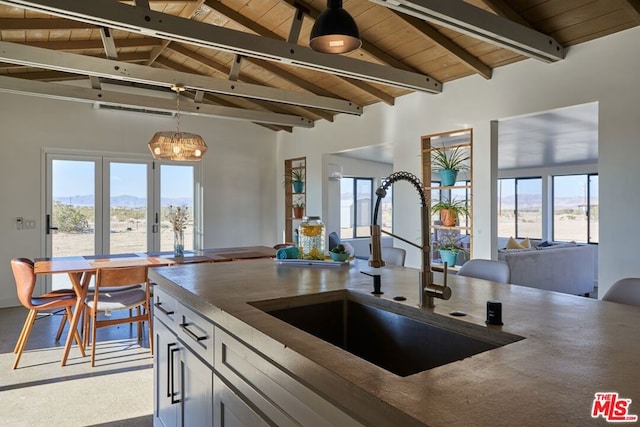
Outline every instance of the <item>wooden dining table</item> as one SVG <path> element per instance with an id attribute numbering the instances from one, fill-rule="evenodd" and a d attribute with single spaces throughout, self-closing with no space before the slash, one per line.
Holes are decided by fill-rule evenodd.
<path id="1" fill-rule="evenodd" d="M 73 341 L 73 332 L 77 327 L 91 280 L 99 267 L 116 267 L 143 266 L 154 267 L 212 262 L 226 262 L 245 259 L 262 258 L 271 258 L 275 256 L 275 249 L 264 246 L 250 246 L 245 247 L 221 248 L 189 251 L 182 257 L 174 257 L 172 252 L 159 252 L 130 254 L 96 255 L 44 258 L 38 258 L 34 260 L 34 271 L 36 275 L 67 274 L 77 298 L 65 344 L 61 365 L 65 367 Z"/>

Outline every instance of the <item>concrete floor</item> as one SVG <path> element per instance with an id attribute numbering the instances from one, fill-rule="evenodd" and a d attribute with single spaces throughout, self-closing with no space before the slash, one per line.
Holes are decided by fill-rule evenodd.
<path id="1" fill-rule="evenodd" d="M 152 426 L 153 400 L 153 360 L 149 351 L 148 337 L 146 332 L 141 346 L 137 341 L 135 325 L 132 329 L 128 324 L 109 327 L 98 330 L 96 353 L 96 367 L 92 368 L 90 362 L 90 347 L 87 348 L 87 357 L 82 357 L 76 345 L 71 350 L 67 365 L 61 368 L 60 363 L 68 326 L 64 330 L 61 342 L 55 342 L 55 336 L 60 320 L 59 316 L 43 317 L 36 321 L 17 369 L 11 370 L 15 357 L 13 350 L 28 311 L 21 307 L 0 309 L 0 426 L 45 426 L 49 427 L 60 426 L 68 427 L 77 426 Z"/>

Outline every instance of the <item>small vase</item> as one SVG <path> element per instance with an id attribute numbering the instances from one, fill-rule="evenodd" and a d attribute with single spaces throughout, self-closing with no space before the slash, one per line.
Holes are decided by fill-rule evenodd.
<path id="1" fill-rule="evenodd" d="M 180 229 L 182 230 L 174 230 L 174 256 L 177 257 L 183 257 L 184 255 L 184 230 Z"/>

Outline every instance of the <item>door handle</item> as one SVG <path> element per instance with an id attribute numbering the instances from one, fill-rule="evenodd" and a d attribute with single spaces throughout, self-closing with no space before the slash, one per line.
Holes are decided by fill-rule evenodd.
<path id="1" fill-rule="evenodd" d="M 51 231 L 54 230 L 58 230 L 58 227 L 52 226 L 51 223 L 51 216 L 52 215 L 48 214 L 46 216 L 46 225 L 45 230 L 46 228 L 46 234 L 51 234 Z"/>
<path id="2" fill-rule="evenodd" d="M 176 399 L 174 398 L 177 393 L 175 391 L 175 383 L 174 378 L 175 370 L 173 367 L 174 364 L 173 359 L 174 354 L 179 351 L 179 348 L 169 348 L 169 363 L 171 368 L 170 381 L 169 386 L 170 384 L 170 390 L 171 404 L 180 403 L 180 399 Z M 170 343 L 169 347 L 172 345 Z M 175 345 L 175 343 L 172 344 Z"/>
<path id="3" fill-rule="evenodd" d="M 168 343 L 167 346 L 167 353 L 170 358 L 167 365 L 167 397 L 172 397 L 172 385 L 171 385 L 173 381 L 172 375 L 173 365 L 172 354 L 171 352 L 172 348 L 170 347 L 177 345 L 176 343 Z"/>

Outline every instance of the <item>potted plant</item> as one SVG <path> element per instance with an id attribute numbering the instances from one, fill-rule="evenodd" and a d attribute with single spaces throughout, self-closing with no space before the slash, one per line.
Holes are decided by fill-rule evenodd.
<path id="1" fill-rule="evenodd" d="M 442 187 L 443 186 L 453 186 L 456 181 L 458 172 L 462 170 L 469 170 L 468 161 L 470 160 L 470 156 L 465 147 L 456 146 L 449 148 L 443 145 L 442 147 L 435 147 L 431 153 L 431 159 L 433 170 L 439 172 Z"/>
<path id="2" fill-rule="evenodd" d="M 431 206 L 431 213 L 434 214 L 439 213 L 443 225 L 448 226 L 455 226 L 460 215 L 469 216 L 469 210 L 465 200 L 448 199 L 450 200 L 440 200 Z"/>
<path id="3" fill-rule="evenodd" d="M 435 243 L 435 249 L 439 251 L 442 262 L 447 264 L 447 267 L 451 267 L 455 266 L 457 257 L 459 253 L 468 254 L 468 251 L 462 247 L 461 240 L 466 236 L 456 236 L 448 234 L 444 234 L 440 240 Z"/>
<path id="4" fill-rule="evenodd" d="M 285 176 L 284 185 L 292 184 L 294 193 L 302 193 L 304 190 L 304 169 L 296 168 L 292 168 Z"/>
<path id="5" fill-rule="evenodd" d="M 304 213 L 304 206 L 305 206 L 304 202 L 300 201 L 297 201 L 292 204 L 293 214 L 294 219 L 299 219 L 303 217 Z"/>

